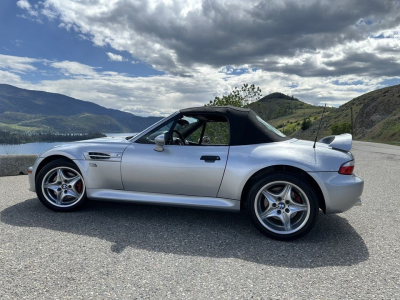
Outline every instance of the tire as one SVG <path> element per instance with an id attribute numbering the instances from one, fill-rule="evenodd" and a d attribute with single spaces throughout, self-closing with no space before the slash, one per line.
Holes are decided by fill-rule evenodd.
<path id="1" fill-rule="evenodd" d="M 246 208 L 255 227 L 268 237 L 278 240 L 288 241 L 297 239 L 309 233 L 316 223 L 319 211 L 319 207 L 317 197 L 315 192 L 307 181 L 290 173 L 281 172 L 269 174 L 255 182 L 249 192 L 246 203 Z"/>
<path id="2" fill-rule="evenodd" d="M 36 192 L 39 199 L 46 207 L 54 211 L 63 212 L 73 211 L 83 206 L 87 201 L 85 183 L 83 177 L 78 168 L 74 163 L 66 159 L 59 159 L 49 163 L 42 168 L 36 178 L 35 187 L 36 185 Z"/>

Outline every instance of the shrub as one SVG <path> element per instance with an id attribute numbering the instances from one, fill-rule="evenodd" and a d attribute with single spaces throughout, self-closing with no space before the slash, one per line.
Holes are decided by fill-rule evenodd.
<path id="1" fill-rule="evenodd" d="M 304 118 L 302 124 L 301 123 L 301 128 L 302 130 L 306 130 L 311 127 L 312 123 L 310 119 L 311 118 Z"/>
<path id="2" fill-rule="evenodd" d="M 337 123 L 333 124 L 331 127 L 332 135 L 337 135 L 345 133 L 351 133 L 351 124 L 346 122 L 344 122 L 339 124 Z"/>

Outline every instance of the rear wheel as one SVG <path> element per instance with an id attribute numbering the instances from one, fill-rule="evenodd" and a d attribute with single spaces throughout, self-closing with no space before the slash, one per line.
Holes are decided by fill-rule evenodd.
<path id="1" fill-rule="evenodd" d="M 43 168 L 39 173 L 36 179 L 36 190 L 39 200 L 47 207 L 55 211 L 71 211 L 76 209 L 83 205 L 87 200 L 86 195 L 85 182 L 76 165 L 70 161 L 63 159 L 51 162 L 45 166 Z"/>
<path id="2" fill-rule="evenodd" d="M 289 173 L 282 172 L 268 175 L 256 182 L 251 189 L 247 199 L 247 209 L 254 224 L 262 233 L 272 238 L 280 240 L 293 240 L 301 237 L 308 233 L 313 227 L 317 219 L 319 209 L 316 195 L 310 184 L 306 181 Z"/>

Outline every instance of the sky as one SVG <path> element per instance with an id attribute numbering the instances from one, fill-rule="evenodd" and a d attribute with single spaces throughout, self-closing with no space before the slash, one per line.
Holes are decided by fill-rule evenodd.
<path id="1" fill-rule="evenodd" d="M 267 1 L 237 0 L 170 0 L 166 1 L 108 0 L 0 0 L 0 82 L 23 88 L 59 93 L 142 116 L 166 116 L 179 109 L 202 105 L 246 83 L 258 85 L 264 95 L 274 92 L 281 92 L 315 105 L 338 106 L 366 92 L 391 85 L 400 84 L 400 0 L 271 0 Z"/>

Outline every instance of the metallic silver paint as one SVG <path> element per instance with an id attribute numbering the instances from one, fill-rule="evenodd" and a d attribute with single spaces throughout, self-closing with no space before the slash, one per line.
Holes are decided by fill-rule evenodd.
<path id="1" fill-rule="evenodd" d="M 160 152 L 154 151 L 154 144 L 142 144 L 134 143 L 125 150 L 122 160 L 121 169 L 124 188 L 129 191 L 182 195 L 210 197 L 216 197 L 219 189 L 224 172 L 228 154 L 228 146 L 198 146 L 164 145 L 164 151 Z M 221 159 L 214 162 L 207 162 L 200 160 L 201 156 L 219 156 Z"/>
<path id="2" fill-rule="evenodd" d="M 334 150 L 328 147 L 328 145 L 317 143 L 316 148 L 313 148 L 313 142 L 309 141 L 302 141 L 293 139 L 284 142 L 254 145 L 236 146 L 230 147 L 229 153 L 229 157 L 225 173 L 218 196 L 224 198 L 240 200 L 242 191 L 247 181 L 259 170 L 272 166 L 283 165 L 292 166 L 306 172 L 333 172 L 337 173 L 341 164 L 354 158 L 350 153 Z"/>
<path id="3" fill-rule="evenodd" d="M 362 179 L 354 175 L 342 175 L 336 172 L 313 172 L 309 173 L 316 181 L 319 185 L 324 195 L 326 207 L 326 213 L 328 214 L 341 213 L 355 206 L 360 199 L 363 190 L 364 182 Z"/>
<path id="4" fill-rule="evenodd" d="M 93 160 L 74 160 L 83 175 L 85 179 L 87 188 L 93 188 L 116 189 L 121 190 L 124 188 L 122 184 L 121 171 L 121 162 L 106 161 L 102 161 L 96 160 L 97 167 L 90 166 L 93 162 Z"/>
<path id="5" fill-rule="evenodd" d="M 313 142 L 293 139 L 284 142 L 241 146 L 192 146 L 166 145 L 163 152 L 154 151 L 155 144 L 139 144 L 134 142 L 156 127 L 176 116 L 178 112 L 153 125 L 131 139 L 106 138 L 83 141 L 63 145 L 42 153 L 32 167 L 32 172 L 29 176 L 30 190 L 35 192 L 35 178 L 39 164 L 47 157 L 55 155 L 66 157 L 75 162 L 85 180 L 87 191 L 108 191 L 103 193 L 88 193 L 88 198 L 95 197 L 112 200 L 118 199 L 117 195 L 123 195 L 123 199 L 137 198 L 137 194 L 147 194 L 139 201 L 145 201 L 169 204 L 188 200 L 188 206 L 193 206 L 193 196 L 197 197 L 195 202 L 203 199 L 208 203 L 205 207 L 218 207 L 222 205 L 216 200 L 233 201 L 230 209 L 240 209 L 239 201 L 246 182 L 258 171 L 270 166 L 283 165 L 295 167 L 308 173 L 319 185 L 324 196 L 327 213 L 338 213 L 349 209 L 358 202 L 363 189 L 363 180 L 355 176 L 341 175 L 337 173 L 340 165 L 354 158 L 350 152 L 336 150 L 328 145 L 319 142 L 313 150 Z M 122 153 L 121 162 L 117 156 L 110 160 L 99 160 L 87 159 L 84 153 L 93 152 Z M 222 160 L 212 163 L 199 160 L 202 155 L 220 156 Z M 338 143 L 343 138 L 348 146 L 349 136 L 335 139 Z M 95 163 L 98 167 L 90 167 L 90 163 Z M 150 200 L 152 196 L 156 197 L 154 201 Z M 159 200 L 166 196 L 166 201 Z"/>
<path id="6" fill-rule="evenodd" d="M 36 192 L 35 185 L 35 176 L 34 167 L 32 166 L 28 168 L 28 173 L 29 187 L 29 191 L 34 192 Z M 36 161 L 37 163 L 37 160 Z"/>
<path id="7" fill-rule="evenodd" d="M 347 133 L 344 133 L 346 134 L 336 135 L 334 140 L 328 145 L 331 147 L 337 149 L 341 149 L 346 151 L 350 151 L 352 147 L 352 135 Z"/>
<path id="8" fill-rule="evenodd" d="M 167 205 L 182 206 L 196 208 L 213 209 L 233 211 L 240 211 L 240 201 L 234 201 L 236 200 L 208 197 L 185 196 L 181 195 L 169 195 L 153 193 L 137 192 L 97 189 L 87 189 L 87 196 L 92 199 L 110 201 L 110 199 L 115 201 L 137 203 L 156 204 Z"/>
<path id="9" fill-rule="evenodd" d="M 158 152 L 160 152 L 164 151 L 165 139 L 165 134 L 160 134 L 162 135 L 157 136 L 154 141 L 155 141 L 156 146 L 155 146 L 154 150 Z"/>

